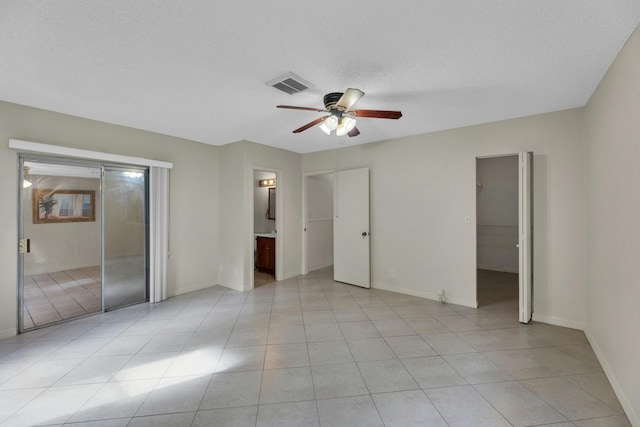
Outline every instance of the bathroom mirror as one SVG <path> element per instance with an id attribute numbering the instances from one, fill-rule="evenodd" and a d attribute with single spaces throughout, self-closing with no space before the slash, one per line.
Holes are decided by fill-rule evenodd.
<path id="1" fill-rule="evenodd" d="M 269 188 L 268 191 L 268 202 L 267 219 L 274 220 L 276 219 L 276 188 Z"/>

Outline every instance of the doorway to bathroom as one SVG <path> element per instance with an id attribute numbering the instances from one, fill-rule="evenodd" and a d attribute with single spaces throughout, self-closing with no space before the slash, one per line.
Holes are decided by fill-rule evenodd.
<path id="1" fill-rule="evenodd" d="M 253 225 L 254 245 L 253 249 L 254 259 L 254 288 L 276 281 L 276 247 L 277 237 L 276 218 L 278 214 L 276 206 L 277 194 L 277 181 L 275 172 L 254 169 L 253 202 L 254 213 L 253 218 Z"/>

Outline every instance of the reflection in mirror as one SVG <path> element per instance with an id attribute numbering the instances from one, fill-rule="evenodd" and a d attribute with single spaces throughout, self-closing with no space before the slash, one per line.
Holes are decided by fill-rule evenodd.
<path id="1" fill-rule="evenodd" d="M 269 188 L 268 191 L 268 203 L 267 218 L 271 220 L 275 220 L 276 218 L 276 188 Z"/>

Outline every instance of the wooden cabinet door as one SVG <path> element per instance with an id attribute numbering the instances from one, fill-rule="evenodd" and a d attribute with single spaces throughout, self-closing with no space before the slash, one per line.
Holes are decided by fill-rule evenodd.
<path id="1" fill-rule="evenodd" d="M 257 237 L 257 251 L 256 268 L 262 269 L 274 272 L 275 270 L 275 239 L 271 238 L 261 237 Z"/>

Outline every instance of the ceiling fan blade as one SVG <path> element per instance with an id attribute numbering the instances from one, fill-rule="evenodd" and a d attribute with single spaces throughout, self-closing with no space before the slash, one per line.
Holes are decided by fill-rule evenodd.
<path id="1" fill-rule="evenodd" d="M 337 102 L 336 106 L 343 110 L 347 110 L 365 94 L 358 89 L 348 88 L 343 94 Z"/>
<path id="2" fill-rule="evenodd" d="M 293 133 L 299 133 L 308 129 L 324 121 L 328 116 L 324 116 L 326 117 L 321 117 L 311 122 L 306 124 L 299 128 L 293 131 Z"/>
<path id="3" fill-rule="evenodd" d="M 277 108 L 292 109 L 298 110 L 302 110 L 318 112 L 325 112 L 328 110 L 324 109 L 320 109 L 309 107 L 290 106 L 288 105 L 278 105 Z"/>
<path id="4" fill-rule="evenodd" d="M 378 110 L 353 110 L 349 112 L 352 113 L 357 117 L 373 118 L 398 119 L 402 117 L 402 113 L 400 111 Z"/>
<path id="5" fill-rule="evenodd" d="M 354 128 L 346 134 L 350 137 L 354 137 L 359 135 L 360 133 L 360 131 L 356 128 L 358 127 L 354 127 Z"/>

